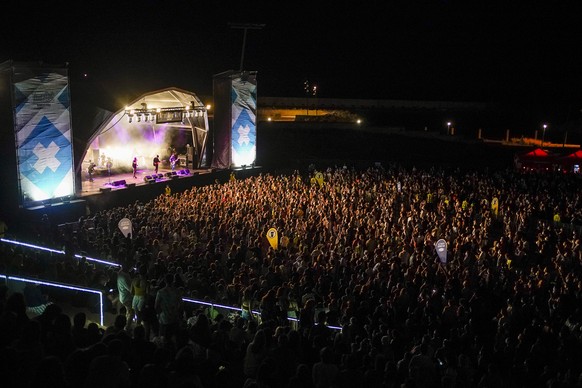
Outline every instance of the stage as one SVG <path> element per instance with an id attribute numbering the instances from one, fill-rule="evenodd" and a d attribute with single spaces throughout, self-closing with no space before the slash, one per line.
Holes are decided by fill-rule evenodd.
<path id="1" fill-rule="evenodd" d="M 166 193 L 168 189 L 173 193 L 177 193 L 193 188 L 218 183 L 222 184 L 228 181 L 233 172 L 238 180 L 258 175 L 263 171 L 262 167 L 255 166 L 247 168 L 218 169 L 208 168 L 202 168 L 193 170 L 185 169 L 176 169 L 176 174 L 172 176 L 167 175 L 173 171 L 169 169 L 159 169 L 159 176 L 154 179 L 147 179 L 147 177 L 153 178 L 154 171 L 147 169 L 138 169 L 137 178 L 133 178 L 133 173 L 120 173 L 109 176 L 97 174 L 91 183 L 86 172 L 82 177 L 82 191 L 70 198 L 45 201 L 21 209 L 18 225 L 14 225 L 14 229 L 33 230 L 38 225 L 46 214 L 53 225 L 75 222 L 81 217 L 90 215 L 96 212 L 134 204 L 138 201 L 144 203 Z"/>
<path id="2" fill-rule="evenodd" d="M 130 187 L 148 185 L 158 183 L 169 182 L 178 179 L 213 173 L 213 169 L 207 168 L 194 169 L 182 168 L 175 169 L 175 174 L 171 175 L 173 170 L 165 168 L 159 168 L 157 176 L 154 169 L 138 169 L 134 179 L 132 172 L 113 173 L 110 175 L 106 171 L 100 171 L 93 175 L 93 181 L 89 181 L 88 173 L 84 172 L 82 177 L 81 192 L 77 194 L 77 197 L 85 197 L 106 192 L 129 188 Z"/>

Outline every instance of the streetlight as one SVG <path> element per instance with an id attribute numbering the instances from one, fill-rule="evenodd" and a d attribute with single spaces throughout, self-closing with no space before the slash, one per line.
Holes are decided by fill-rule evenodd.
<path id="1" fill-rule="evenodd" d="M 545 137 L 545 133 L 547 126 L 547 124 L 543 124 L 543 128 L 542 139 L 541 146 L 542 148 L 544 143 Z"/>
<path id="2" fill-rule="evenodd" d="M 304 83 L 304 89 L 306 96 L 306 115 L 309 115 L 309 99 L 310 89 L 310 85 L 308 80 L 305 80 Z"/>
<path id="3" fill-rule="evenodd" d="M 450 128 L 452 123 L 451 122 L 447 122 L 447 135 L 450 135 Z"/>
<path id="4" fill-rule="evenodd" d="M 317 117 L 318 112 L 317 105 L 317 85 L 314 85 L 312 88 L 312 94 L 315 99 L 315 114 Z"/>

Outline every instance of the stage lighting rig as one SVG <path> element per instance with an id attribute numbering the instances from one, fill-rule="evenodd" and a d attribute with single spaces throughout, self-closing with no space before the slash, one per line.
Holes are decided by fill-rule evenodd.
<path id="1" fill-rule="evenodd" d="M 133 118 L 137 118 L 137 122 L 149 122 L 161 124 L 163 123 L 182 122 L 184 118 L 197 117 L 203 117 L 209 108 L 203 105 L 196 105 L 194 101 L 190 101 L 192 102 L 183 106 L 175 107 L 151 108 L 145 103 L 141 103 L 141 108 L 134 108 L 126 107 L 125 113 L 128 117 L 129 122 L 133 123 Z"/>

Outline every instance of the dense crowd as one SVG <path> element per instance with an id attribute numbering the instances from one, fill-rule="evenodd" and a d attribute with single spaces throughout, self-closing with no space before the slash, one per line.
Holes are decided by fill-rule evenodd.
<path id="1" fill-rule="evenodd" d="M 582 387 L 582 255 L 579 236 L 582 220 L 581 179 L 570 175 L 480 171 L 441 168 L 419 169 L 393 165 L 359 170 L 339 166 L 322 171 L 319 179 L 299 174 L 262 175 L 160 196 L 152 201 L 98 212 L 62 229 L 48 227 L 38 238 L 65 248 L 66 256 L 2 245 L 2 274 L 34 274 L 39 277 L 111 291 L 108 308 L 118 314 L 114 325 L 105 329 L 87 322 L 82 313 L 70 319 L 56 303 L 48 304 L 41 314 L 31 319 L 26 314 L 27 294 L 3 290 L 0 336 L 6 380 L 32 386 L 41 381 L 54 381 L 65 387 L 337 387 Z M 184 296 L 240 307 L 240 314 L 231 316 L 181 303 Z M 71 255 L 78 252 L 119 263 L 122 267 L 105 267 Z M 132 235 L 125 237 L 117 226 L 122 217 L 132 220 Z M 434 245 L 439 238 L 447 241 L 446 261 L 438 257 Z M 270 228 L 277 229 L 277 248 L 273 247 L 265 235 Z"/>

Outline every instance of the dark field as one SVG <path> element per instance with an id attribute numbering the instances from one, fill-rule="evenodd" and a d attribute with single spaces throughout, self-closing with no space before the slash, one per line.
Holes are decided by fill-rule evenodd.
<path id="1" fill-rule="evenodd" d="M 259 126 L 257 140 L 257 164 L 269 169 L 306 169 L 313 162 L 318 168 L 345 164 L 356 167 L 365 167 L 377 162 L 387 163 L 394 162 L 407 166 L 428 167 L 435 165 L 454 167 L 496 170 L 511 167 L 514 154 L 524 150 L 520 147 L 510 147 L 452 136 L 447 137 L 429 132 L 407 132 L 378 128 L 361 128 L 357 126 L 328 127 L 311 125 L 310 127 L 286 123 L 270 123 Z"/>

